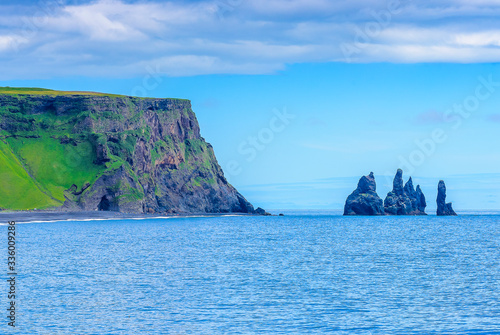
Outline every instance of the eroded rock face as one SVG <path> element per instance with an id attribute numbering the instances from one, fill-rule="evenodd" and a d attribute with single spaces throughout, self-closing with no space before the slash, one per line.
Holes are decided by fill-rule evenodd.
<path id="1" fill-rule="evenodd" d="M 452 207 L 452 203 L 446 203 L 446 188 L 445 184 L 443 180 L 440 180 L 438 184 L 437 206 L 437 215 L 440 216 L 455 216 L 457 215 L 453 209 Z"/>
<path id="2" fill-rule="evenodd" d="M 406 193 L 404 189 L 402 176 L 404 172 L 400 169 L 398 169 L 395 177 L 393 183 L 393 190 L 387 194 L 384 204 L 385 213 L 389 215 L 408 215 L 412 210 L 412 205 L 410 197 Z"/>
<path id="3" fill-rule="evenodd" d="M 61 151 L 75 150 L 75 146 L 84 151 L 77 152 L 77 160 L 91 164 L 98 172 L 89 176 L 84 183 L 74 181 L 71 175 L 61 173 L 58 179 L 61 187 L 66 189 L 64 195 L 66 199 L 59 208 L 66 211 L 89 210 L 105 210 L 138 213 L 227 213 L 231 212 L 254 213 L 254 208 L 226 179 L 212 148 L 201 136 L 197 119 L 188 100 L 174 99 L 145 99 L 122 96 L 68 95 L 61 96 L 29 95 L 0 95 L 0 105 L 4 111 L 0 116 L 0 129 L 21 142 L 26 137 L 40 138 L 44 134 L 49 134 L 61 147 Z M 61 164 L 66 164 L 69 158 L 61 157 Z"/>
<path id="4" fill-rule="evenodd" d="M 376 184 L 373 172 L 371 172 L 368 176 L 364 176 L 359 180 L 357 188 L 347 199 L 344 209 L 344 215 L 384 215 L 384 211 L 382 199 L 378 195 L 376 192 Z"/>
<path id="5" fill-rule="evenodd" d="M 407 215 L 426 215 L 425 211 L 426 205 L 426 200 L 424 195 L 419 185 L 417 185 L 416 191 L 414 188 L 412 178 L 411 176 L 404 187 L 404 191 L 411 201 L 411 211 Z"/>
<path id="6" fill-rule="evenodd" d="M 384 202 L 384 209 L 386 214 L 391 215 L 426 215 L 425 211 L 426 203 L 425 197 L 419 185 L 417 186 L 417 190 L 414 189 L 412 178 L 410 177 L 407 183 L 403 186 L 403 170 L 398 169 L 393 182 L 393 190 L 389 192 Z"/>
<path id="7" fill-rule="evenodd" d="M 417 200 L 416 205 L 417 210 L 425 214 L 425 209 L 427 205 L 426 202 L 425 196 L 422 191 L 419 184 L 418 186 L 417 184 L 416 192 L 416 196 Z"/>

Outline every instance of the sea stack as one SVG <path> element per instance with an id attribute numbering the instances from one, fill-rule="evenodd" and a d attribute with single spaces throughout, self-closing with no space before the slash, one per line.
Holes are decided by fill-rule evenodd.
<path id="1" fill-rule="evenodd" d="M 440 216 L 454 216 L 458 215 L 455 212 L 452 207 L 452 203 L 446 203 L 446 188 L 445 184 L 443 180 L 440 180 L 438 185 L 437 206 L 437 215 Z"/>
<path id="2" fill-rule="evenodd" d="M 417 185 L 416 191 L 417 203 L 417 210 L 421 212 L 423 214 L 421 215 L 426 215 L 425 211 L 426 205 L 427 207 L 425 196 L 422 191 L 420 187 L 420 185 Z"/>
<path id="3" fill-rule="evenodd" d="M 357 189 L 352 192 L 347 199 L 344 210 L 344 215 L 384 215 L 383 201 L 376 192 L 376 184 L 373 172 L 372 172 L 367 176 L 362 176 L 358 183 Z"/>
<path id="4" fill-rule="evenodd" d="M 419 185 L 417 185 L 416 191 L 414 188 L 412 178 L 410 177 L 407 183 L 403 186 L 403 170 L 398 169 L 393 182 L 393 190 L 387 194 L 387 196 L 384 202 L 384 209 L 386 214 L 391 215 L 426 215 L 425 211 L 426 203 L 425 197 Z"/>
<path id="5" fill-rule="evenodd" d="M 411 176 L 406 184 L 405 183 L 404 190 L 406 194 L 407 194 L 411 201 L 412 207 L 412 211 L 408 215 L 426 215 L 425 210 L 426 206 L 427 206 L 425 197 L 419 185 L 418 184 L 415 191 L 413 184 L 412 178 Z"/>

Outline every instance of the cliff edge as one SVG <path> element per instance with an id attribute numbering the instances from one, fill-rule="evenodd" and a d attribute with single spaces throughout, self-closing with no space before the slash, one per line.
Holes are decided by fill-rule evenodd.
<path id="1" fill-rule="evenodd" d="M 58 209 L 68 211 L 102 210 L 135 213 L 226 213 L 230 212 L 253 213 L 254 208 L 226 179 L 216 159 L 212 146 L 201 137 L 199 124 L 188 100 L 143 98 L 84 92 L 63 92 L 39 89 L 22 89 L 0 88 L 0 204 L 0 209 L 18 210 L 37 209 Z"/>

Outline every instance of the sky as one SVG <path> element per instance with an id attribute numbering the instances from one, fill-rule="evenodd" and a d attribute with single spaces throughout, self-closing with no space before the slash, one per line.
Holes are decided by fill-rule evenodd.
<path id="1" fill-rule="evenodd" d="M 16 0 L 0 4 L 0 86 L 24 86 L 68 90 L 87 90 L 138 96 L 189 98 L 201 125 L 202 135 L 211 143 L 228 180 L 255 205 L 267 208 L 289 208 L 340 209 L 362 175 L 374 171 L 380 197 L 390 191 L 396 168 L 403 168 L 405 180 L 411 175 L 415 184 L 420 184 L 428 199 L 429 210 L 434 209 L 438 181 L 444 178 L 455 210 L 500 209 L 500 66 L 500 1 L 413 1 L 239 0 L 193 1 L 45 0 L 41 1 Z"/>

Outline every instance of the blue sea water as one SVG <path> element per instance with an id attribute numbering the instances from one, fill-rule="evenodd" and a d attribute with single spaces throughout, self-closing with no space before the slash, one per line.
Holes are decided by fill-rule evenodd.
<path id="1" fill-rule="evenodd" d="M 469 215 L 454 217 L 347 217 L 318 212 L 292 212 L 284 217 L 228 217 L 93 221 L 74 221 L 18 224 L 17 328 L 8 328 L 6 317 L 0 326 L 0 333 L 33 334 L 491 334 L 500 333 L 500 215 Z M 8 289 L 4 281 L 0 293 L 1 311 L 6 315 Z"/>

